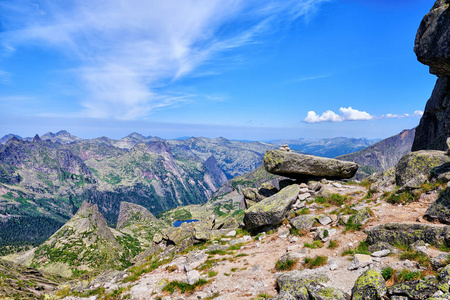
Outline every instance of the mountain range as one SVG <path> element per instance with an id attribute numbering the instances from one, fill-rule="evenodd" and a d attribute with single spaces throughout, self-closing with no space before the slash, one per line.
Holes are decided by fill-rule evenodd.
<path id="1" fill-rule="evenodd" d="M 202 137 L 194 137 L 172 140 L 165 140 L 160 138 L 133 133 L 119 140 L 103 137 L 92 139 L 81 139 L 64 130 L 56 133 L 49 133 L 31 138 L 22 138 L 12 133 L 0 139 L 0 255 L 40 244 L 71 218 L 85 200 L 96 205 L 110 227 L 116 225 L 121 203 L 130 202 L 144 207 L 156 215 L 172 208 L 192 204 L 206 203 L 217 190 L 230 179 L 238 178 L 231 182 L 235 185 L 246 179 L 246 174 L 258 168 L 266 151 L 278 148 L 279 144 L 288 143 L 294 149 L 317 155 L 332 155 L 332 153 L 347 153 L 370 144 L 374 140 L 339 138 L 312 141 L 294 140 L 280 140 L 273 144 L 258 142 L 231 141 L 224 138 L 209 139 Z"/>

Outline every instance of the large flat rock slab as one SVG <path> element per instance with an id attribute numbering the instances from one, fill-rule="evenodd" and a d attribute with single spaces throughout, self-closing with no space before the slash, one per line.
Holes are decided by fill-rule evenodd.
<path id="1" fill-rule="evenodd" d="M 360 166 L 353 162 L 344 161 L 333 159 L 309 155 L 305 155 L 296 153 L 279 150 L 270 150 L 265 153 L 264 158 L 264 165 L 266 170 L 270 173 L 296 179 L 313 178 L 320 177 L 330 179 L 347 179 L 353 177 Z"/>
<path id="2" fill-rule="evenodd" d="M 288 211 L 297 198 L 300 189 L 298 185 L 294 184 L 283 189 L 278 193 L 255 204 L 245 211 L 244 219 L 245 227 L 250 230 L 253 230 L 265 226 L 280 225 L 285 218 Z"/>

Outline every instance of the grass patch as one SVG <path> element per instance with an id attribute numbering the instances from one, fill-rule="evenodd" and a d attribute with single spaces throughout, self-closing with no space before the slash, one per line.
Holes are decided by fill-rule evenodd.
<path id="1" fill-rule="evenodd" d="M 404 282 L 409 281 L 416 280 L 421 278 L 421 273 L 417 271 L 412 271 L 405 269 L 398 272 L 396 272 L 395 275 L 395 281 L 398 282 Z"/>
<path id="2" fill-rule="evenodd" d="M 400 259 L 404 260 L 409 259 L 407 260 L 412 260 L 418 262 L 420 265 L 428 268 L 432 266 L 431 265 L 430 258 L 425 254 L 421 252 L 412 250 L 413 249 L 408 249 L 408 250 L 404 252 L 400 255 Z"/>
<path id="3" fill-rule="evenodd" d="M 392 192 L 388 197 L 386 201 L 389 203 L 394 204 L 404 204 L 417 201 L 420 195 L 414 195 L 410 192 L 403 192 L 399 194 Z"/>
<path id="4" fill-rule="evenodd" d="M 172 281 L 167 284 L 161 291 L 170 292 L 172 295 L 176 288 L 177 289 L 181 292 L 179 293 L 185 293 L 186 291 L 190 292 L 194 291 L 197 287 L 204 285 L 208 283 L 208 281 L 203 279 L 199 279 L 197 282 L 192 285 L 189 284 L 184 282 L 176 281 Z"/>
<path id="5" fill-rule="evenodd" d="M 208 277 L 213 277 L 217 275 L 218 273 L 218 272 L 211 270 L 209 270 L 208 273 Z"/>
<path id="6" fill-rule="evenodd" d="M 313 241 L 313 243 L 309 243 L 305 242 L 304 245 L 306 247 L 312 249 L 322 248 L 324 246 L 322 242 L 319 240 L 315 240 L 317 241 Z"/>
<path id="7" fill-rule="evenodd" d="M 390 279 L 393 275 L 394 274 L 394 270 L 390 267 L 387 267 L 383 269 L 381 273 L 382 276 L 385 280 L 386 281 Z"/>
<path id="8" fill-rule="evenodd" d="M 337 240 L 332 240 L 328 243 L 330 244 L 326 247 L 329 249 L 334 249 L 338 247 L 339 245 L 339 241 Z"/>
<path id="9" fill-rule="evenodd" d="M 206 270 L 212 268 L 214 264 L 215 264 L 220 260 L 218 259 L 207 259 L 202 265 L 198 267 L 198 270 L 201 271 Z"/>
<path id="10" fill-rule="evenodd" d="M 301 237 L 307 234 L 307 231 L 306 230 L 302 230 L 292 227 L 291 229 L 290 227 L 290 231 L 289 229 L 291 235 L 297 236 Z"/>
<path id="11" fill-rule="evenodd" d="M 355 223 L 353 220 L 355 216 L 354 214 L 352 217 L 351 215 L 348 221 L 345 225 L 345 231 L 343 232 L 351 231 L 349 232 L 359 231 L 361 230 L 362 224 L 358 223 Z"/>
<path id="12" fill-rule="evenodd" d="M 160 266 L 171 261 L 171 259 L 164 259 L 166 260 L 156 261 L 151 261 L 150 263 L 140 266 L 136 267 L 132 267 L 128 270 L 131 272 L 131 275 L 123 279 L 124 284 L 125 283 L 129 282 L 133 282 L 139 279 L 139 277 L 143 274 L 148 273 L 154 270 Z"/>
<path id="13" fill-rule="evenodd" d="M 324 265 L 327 263 L 328 259 L 326 256 L 316 256 L 313 258 L 307 258 L 309 257 L 304 258 L 304 264 L 305 268 L 312 269 L 314 269 Z"/>
<path id="14" fill-rule="evenodd" d="M 292 270 L 296 265 L 298 261 L 298 259 L 287 259 L 286 261 L 282 262 L 279 260 L 276 262 L 275 267 L 276 270 L 283 271 Z"/>

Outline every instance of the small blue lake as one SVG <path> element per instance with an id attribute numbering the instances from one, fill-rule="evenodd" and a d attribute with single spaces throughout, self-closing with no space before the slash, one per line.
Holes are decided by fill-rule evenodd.
<path id="1" fill-rule="evenodd" d="M 173 223 L 174 228 L 175 227 L 179 227 L 182 223 L 188 223 L 200 221 L 196 219 L 191 219 L 189 220 L 184 220 L 182 221 L 178 220 Z"/>

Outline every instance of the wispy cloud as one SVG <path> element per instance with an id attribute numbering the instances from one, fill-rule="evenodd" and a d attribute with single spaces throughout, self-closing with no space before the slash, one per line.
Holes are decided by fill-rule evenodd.
<path id="1" fill-rule="evenodd" d="M 81 87 L 85 92 L 85 97 L 81 102 L 86 116 L 123 119 L 136 119 L 147 115 L 156 108 L 172 105 L 186 100 L 186 96 L 173 95 L 170 91 L 170 84 L 184 77 L 194 75 L 194 71 L 206 63 L 217 58 L 218 54 L 239 47 L 264 41 L 262 36 L 282 22 L 290 22 L 301 17 L 306 18 L 315 12 L 320 4 L 329 0 L 250 1 L 236 0 L 188 0 L 184 1 L 168 0 L 162 1 L 116 0 L 66 1 L 37 1 L 25 0 L 15 4 L 1 4 L 0 17 L 10 26 L 0 36 L 5 48 L 14 49 L 23 44 L 30 44 L 36 47 L 49 47 L 65 54 L 77 62 L 77 67 L 71 70 L 81 82 Z"/>
<path id="2" fill-rule="evenodd" d="M 315 80 L 327 78 L 333 76 L 330 74 L 323 74 L 325 75 L 309 76 L 297 78 L 292 79 L 286 82 L 289 83 L 301 82 Z"/>
<path id="3" fill-rule="evenodd" d="M 369 114 L 365 111 L 361 111 L 354 109 L 351 107 L 346 108 L 342 107 L 339 109 L 340 115 L 330 110 L 328 110 L 321 115 L 319 115 L 313 111 L 308 111 L 306 119 L 305 117 L 304 122 L 310 123 L 331 122 L 356 121 L 363 121 L 377 119 L 392 119 L 412 117 L 421 117 L 423 114 L 423 112 L 419 110 L 414 111 L 414 113 L 410 114 L 406 113 L 401 115 L 395 114 L 385 114 L 378 116 Z"/>
<path id="4" fill-rule="evenodd" d="M 7 72 L 0 70 L 0 84 L 6 84 L 4 85 L 11 84 L 12 80 L 11 82 L 11 74 Z"/>

